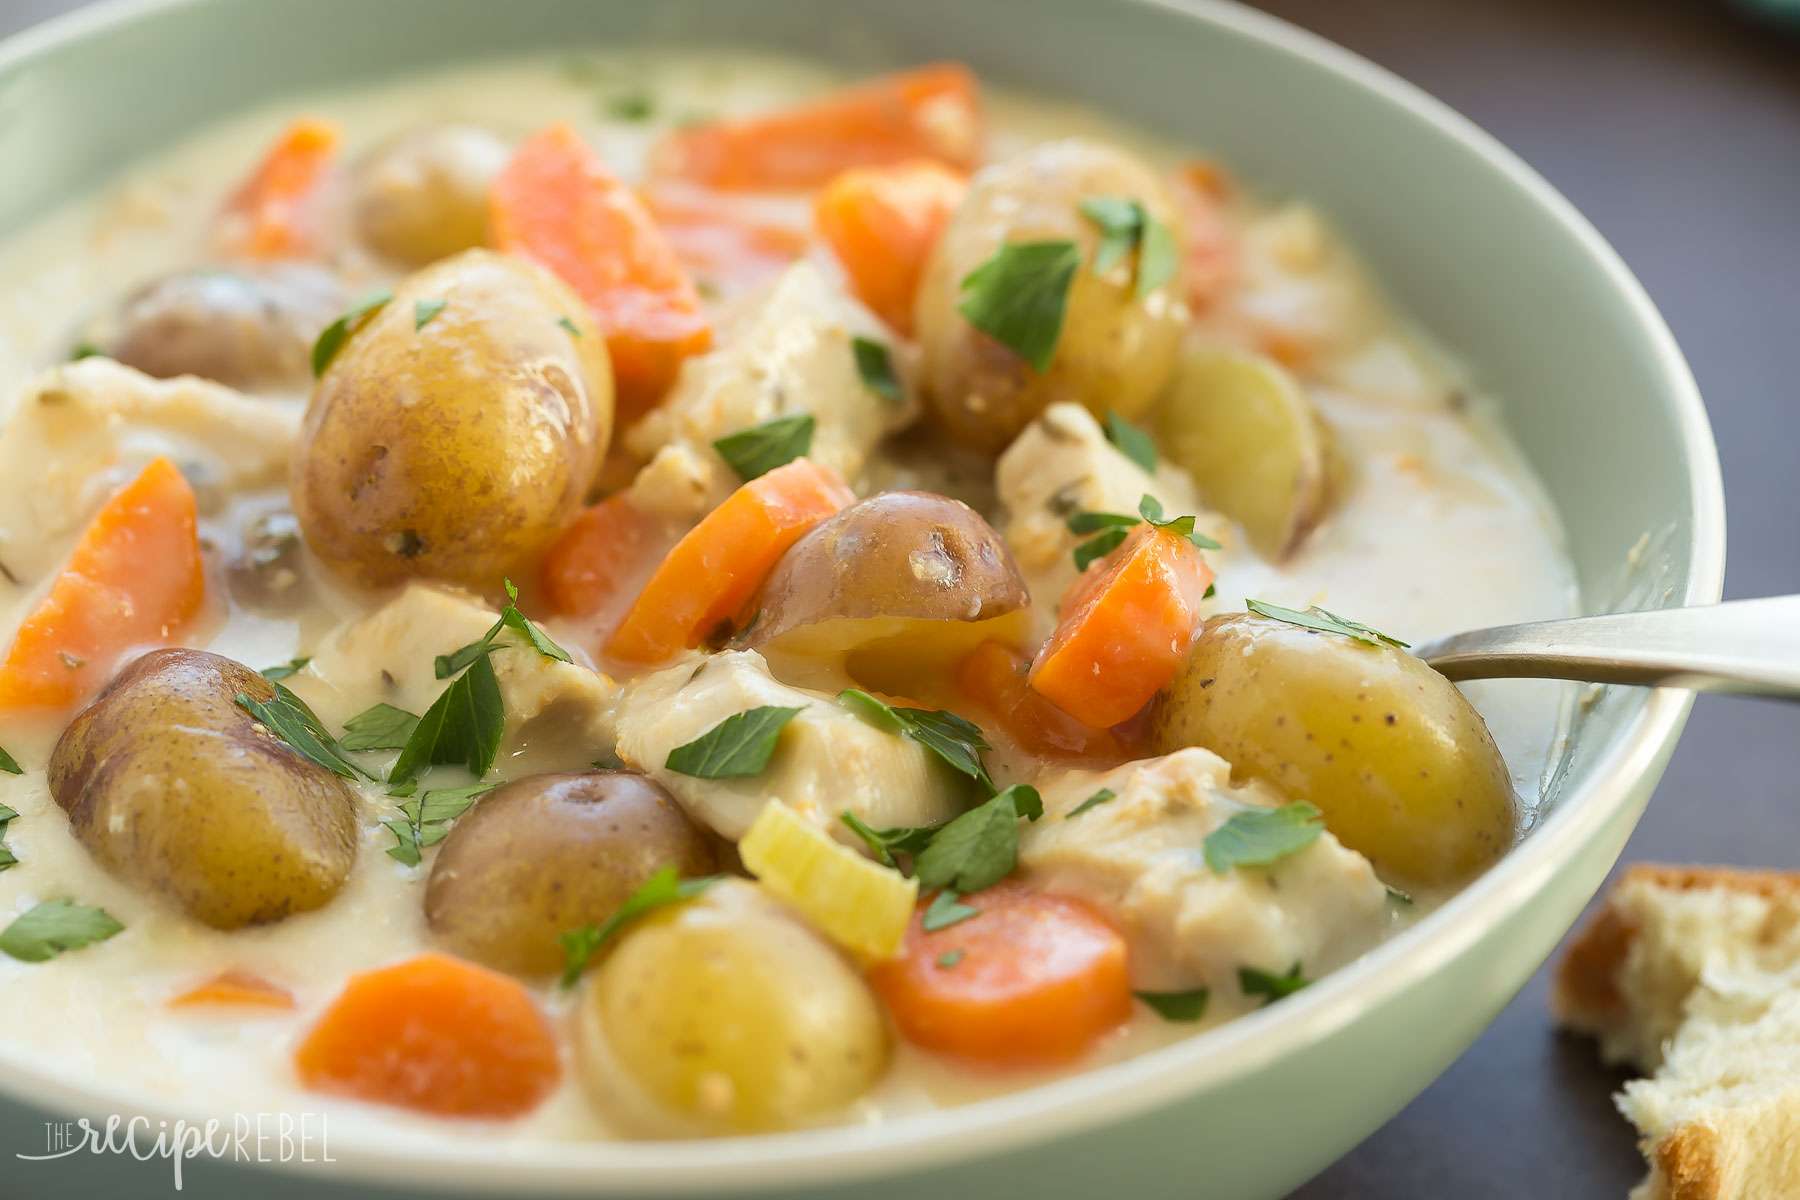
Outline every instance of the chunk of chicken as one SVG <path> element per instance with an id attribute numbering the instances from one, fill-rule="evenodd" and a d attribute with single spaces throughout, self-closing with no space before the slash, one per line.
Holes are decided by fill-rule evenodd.
<path id="1" fill-rule="evenodd" d="M 844 843 L 862 849 L 861 843 L 839 818 L 846 809 L 876 828 L 936 824 L 961 812 L 965 790 L 963 780 L 919 744 L 878 729 L 845 708 L 831 694 L 789 686 L 774 679 L 761 655 L 753 651 L 729 651 L 703 658 L 695 657 L 627 684 L 618 708 L 617 753 L 627 765 L 645 772 L 674 794 L 691 816 L 734 842 L 748 830 L 766 802 L 779 801 Z M 702 779 L 668 770 L 664 765 L 670 751 L 696 739 L 732 715 L 761 706 L 802 707 L 802 711 L 789 722 L 767 767 L 753 778 Z"/>
<path id="2" fill-rule="evenodd" d="M 1201 508 L 1194 484 L 1179 468 L 1160 460 L 1153 476 L 1109 443 L 1099 422 L 1080 404 L 1061 403 L 1050 406 L 1027 426 L 1000 457 L 995 468 L 998 497 L 1007 514 L 1002 532 L 1024 574 L 1040 613 L 1051 614 L 1077 575 L 1071 551 L 1088 536 L 1069 533 L 1065 520 L 1076 512 L 1089 511 L 1136 514 L 1143 494 L 1155 496 L 1169 516 L 1197 514 L 1196 529 L 1223 542 L 1230 534 L 1229 522 Z M 1216 569 L 1218 552 L 1210 552 Z"/>
<path id="3" fill-rule="evenodd" d="M 105 358 L 93 357 L 47 369 L 23 384 L 0 436 L 0 561 L 17 580 L 29 584 L 57 569 L 76 535 L 108 496 L 157 455 L 169 456 L 197 488 L 203 514 L 215 507 L 222 494 L 254 490 L 284 481 L 300 415 L 296 407 L 254 398 L 224 386 L 188 376 L 162 381 Z"/>
<path id="4" fill-rule="evenodd" d="M 1276 807 L 1282 798 L 1263 784 L 1231 785 L 1229 764 L 1210 751 L 1194 748 L 1100 772 L 1075 771 L 1043 787 L 1044 818 L 1021 828 L 1019 860 L 1024 877 L 1044 890 L 1083 897 L 1105 913 L 1129 938 L 1134 985 L 1150 991 L 1175 991 L 1207 986 L 1217 997 L 1239 994 L 1238 970 L 1247 966 L 1280 975 L 1298 964 L 1308 979 L 1339 965 L 1378 940 L 1389 919 L 1386 889 L 1364 857 L 1342 846 L 1330 833 L 1266 868 L 1235 867 L 1216 875 L 1203 859 L 1204 838 L 1245 807 Z M 1069 814 L 1103 787 L 1117 796 L 1071 818 Z"/>
<path id="5" fill-rule="evenodd" d="M 801 261 L 743 303 L 720 333 L 718 350 L 686 364 L 670 396 L 626 433 L 626 446 L 641 459 L 651 460 L 672 446 L 687 450 L 703 486 L 658 493 L 676 496 L 688 504 L 688 512 L 668 515 L 698 516 L 718 503 L 742 481 L 712 447 L 714 440 L 776 418 L 809 413 L 816 421 L 809 457 L 834 467 L 848 480 L 856 479 L 876 442 L 916 418 L 917 402 L 885 400 L 862 382 L 851 344 L 857 335 L 887 341 L 878 322 L 861 305 L 830 286 L 815 265 Z"/>
<path id="6" fill-rule="evenodd" d="M 500 615 L 476 599 L 458 591 L 421 583 L 412 585 L 373 613 L 342 625 L 322 642 L 305 670 L 285 681 L 329 723 L 338 725 L 375 704 L 384 702 L 421 715 L 450 683 L 435 677 L 435 658 L 480 639 Z M 620 689 L 609 677 L 581 664 L 565 663 L 544 657 L 508 631 L 496 639 L 504 646 L 491 656 L 507 720 L 502 756 L 532 745 L 534 770 L 584 769 L 613 746 L 613 707 Z"/>

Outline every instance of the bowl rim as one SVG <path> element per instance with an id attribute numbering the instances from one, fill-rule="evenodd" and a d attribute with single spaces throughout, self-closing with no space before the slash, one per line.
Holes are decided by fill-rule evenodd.
<path id="1" fill-rule="evenodd" d="M 1316 1041 L 1435 973 L 1518 907 L 1609 822 L 1677 736 L 1694 697 L 1689 691 L 1656 689 L 1589 773 L 1593 782 L 1559 804 L 1530 836 L 1476 880 L 1418 923 L 1278 1006 L 1255 1012 L 1133 1058 L 962 1106 L 901 1116 L 879 1124 L 840 1126 L 759 1136 L 671 1142 L 559 1142 L 432 1138 L 428 1156 L 413 1152 L 426 1143 L 391 1137 L 332 1142 L 333 1179 L 512 1194 L 727 1193 L 780 1181 L 795 1186 L 841 1183 L 992 1157 L 1102 1124 L 1128 1119 L 1243 1074 L 1285 1053 L 1290 1043 Z M 1165 10 L 1264 44 L 1375 94 L 1454 140 L 1548 213 L 1579 244 L 1590 268 L 1600 271 L 1650 343 L 1656 365 L 1669 388 L 1686 461 L 1692 539 L 1683 604 L 1714 603 L 1722 594 L 1726 540 L 1723 484 L 1716 446 L 1696 381 L 1669 328 L 1640 282 L 1593 225 L 1536 170 L 1467 117 L 1384 67 L 1281 18 L 1226 0 L 1107 0 L 1111 3 Z M 106 1104 L 172 1123 L 194 1113 L 170 1097 L 96 1086 L 73 1071 L 0 1057 L 0 1090 L 32 1104 L 81 1114 Z M 153 18 L 163 12 L 223 0 L 100 0 L 0 39 L 0 73 L 107 26 Z M 297 1164 L 269 1164 L 283 1171 L 301 1171 Z"/>

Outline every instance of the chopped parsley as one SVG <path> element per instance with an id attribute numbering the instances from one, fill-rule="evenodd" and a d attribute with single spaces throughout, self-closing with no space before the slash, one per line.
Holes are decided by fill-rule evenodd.
<path id="1" fill-rule="evenodd" d="M 867 845 L 878 860 L 888 867 L 898 868 L 894 856 L 897 852 L 917 855 L 929 844 L 932 837 L 942 826 L 906 827 L 875 829 L 849 810 L 840 812 L 840 820 L 855 833 Z"/>
<path id="2" fill-rule="evenodd" d="M 879 728 L 919 743 L 960 773 L 980 783 L 991 793 L 996 789 L 982 761 L 980 752 L 991 748 L 976 725 L 957 715 L 946 711 L 891 706 L 865 691 L 852 688 L 840 692 L 838 698 L 865 720 Z"/>
<path id="3" fill-rule="evenodd" d="M 286 688 L 276 683 L 276 696 L 269 701 L 257 700 L 242 692 L 235 696 L 235 702 L 274 735 L 303 757 L 347 779 L 368 778 L 367 774 L 339 755 L 334 742 L 308 707 Z"/>
<path id="4" fill-rule="evenodd" d="M 4 805 L 0 805 L 0 871 L 7 869 L 19 861 L 14 853 L 3 843 L 9 823 L 19 815 L 16 810 Z"/>
<path id="5" fill-rule="evenodd" d="M 23 768 L 11 754 L 0 746 L 0 772 L 17 775 L 23 773 Z"/>
<path id="6" fill-rule="evenodd" d="M 680 879 L 673 864 L 660 867 L 600 926 L 589 925 L 559 934 L 559 940 L 565 952 L 565 969 L 561 979 L 562 986 L 569 987 L 576 983 L 598 949 L 627 922 L 657 908 L 696 896 L 718 881 L 721 875 Z"/>
<path id="7" fill-rule="evenodd" d="M 1065 815 L 1064 819 L 1066 820 L 1112 800 L 1116 798 L 1116 793 L 1109 789 L 1101 788 L 1075 808 Z"/>
<path id="8" fill-rule="evenodd" d="M 371 292 L 325 328 L 319 335 L 313 347 L 311 363 L 314 377 L 321 377 L 348 337 L 362 326 L 365 320 L 394 299 L 391 291 L 383 289 Z"/>
<path id="9" fill-rule="evenodd" d="M 504 727 L 504 704 L 491 660 L 491 649 L 477 655 L 469 665 L 431 705 L 412 730 L 389 774 L 390 783 L 404 783 L 432 764 L 463 763 L 478 780 L 487 774 L 496 758 Z"/>
<path id="10" fill-rule="evenodd" d="M 345 722 L 345 733 L 338 741 L 339 748 L 346 751 L 374 751 L 403 749 L 420 720 L 419 716 L 385 703 L 377 704 Z"/>
<path id="11" fill-rule="evenodd" d="M 917 856 L 913 870 L 922 887 L 948 889 L 964 895 L 977 892 L 1000 881 L 1012 872 L 1017 862 L 1018 822 L 1022 816 L 1034 821 L 1043 815 L 1042 802 L 1037 790 L 1027 785 L 1014 785 L 936 829 L 928 845 Z"/>
<path id="12" fill-rule="evenodd" d="M 1106 439 L 1123 454 L 1147 473 L 1153 473 L 1156 467 L 1157 453 L 1155 443 L 1150 434 L 1122 418 L 1110 409 L 1103 420 Z"/>
<path id="13" fill-rule="evenodd" d="M 569 316 L 565 315 L 558 316 L 556 323 L 567 331 L 571 335 L 578 338 L 583 336 L 582 332 Z"/>
<path id="14" fill-rule="evenodd" d="M 715 440 L 712 445 L 744 482 L 748 482 L 810 452 L 816 420 L 809 412 L 770 420 Z"/>
<path id="15" fill-rule="evenodd" d="M 1301 976 L 1301 964 L 1297 962 L 1284 975 L 1276 975 L 1253 968 L 1241 968 L 1238 973 L 1240 987 L 1246 996 L 1260 995 L 1265 997 L 1265 1004 L 1287 997 L 1307 986 L 1311 982 Z"/>
<path id="16" fill-rule="evenodd" d="M 1160 992 L 1136 991 L 1132 993 L 1166 1020 L 1173 1022 L 1193 1022 L 1199 1020 L 1206 1010 L 1209 993 L 1207 987 L 1181 992 Z"/>
<path id="17" fill-rule="evenodd" d="M 1315 605 L 1303 612 L 1271 604 L 1258 600 L 1249 600 L 1246 607 L 1255 614 L 1312 630 L 1345 636 L 1372 646 L 1378 646 L 1383 643 L 1402 649 L 1409 648 L 1409 643 L 1396 639 L 1362 624 L 1337 615 Z"/>
<path id="18" fill-rule="evenodd" d="M 965 949 L 957 948 L 939 955 L 935 961 L 937 966 L 941 969 L 952 969 L 965 957 Z"/>
<path id="19" fill-rule="evenodd" d="M 759 774 L 767 765 L 775 750 L 781 730 L 805 707 L 760 706 L 728 717 L 699 737 L 670 751 L 664 764 L 667 769 L 698 778 L 712 779 L 749 777 Z"/>
<path id="20" fill-rule="evenodd" d="M 104 352 L 101 347 L 91 341 L 83 340 L 76 343 L 70 350 L 70 361 L 78 361 L 92 357 L 103 356 Z"/>
<path id="21" fill-rule="evenodd" d="M 979 915 L 981 910 L 961 903 L 961 896 L 955 890 L 945 889 L 938 892 L 925 911 L 921 923 L 924 931 L 933 932 L 949 927 Z"/>
<path id="22" fill-rule="evenodd" d="M 1064 521 L 1069 531 L 1078 535 L 1097 534 L 1074 548 L 1073 557 L 1077 570 L 1083 572 L 1095 561 L 1110 553 L 1125 541 L 1131 527 L 1141 523 L 1179 535 L 1201 550 L 1219 549 L 1221 544 L 1196 530 L 1194 515 L 1167 518 L 1160 502 L 1146 492 L 1140 498 L 1138 515 L 1087 511 L 1074 512 Z"/>
<path id="23" fill-rule="evenodd" d="M 420 330 L 448 306 L 448 301 L 441 299 L 420 299 L 415 301 L 414 308 L 414 318 L 415 332 Z"/>
<path id="24" fill-rule="evenodd" d="M 1168 228 L 1149 214 L 1140 200 L 1125 196 L 1097 195 L 1084 199 L 1080 206 L 1083 214 L 1099 228 L 1101 235 L 1093 263 L 1093 273 L 1101 276 L 1135 250 L 1138 256 L 1135 271 L 1135 297 L 1142 298 L 1174 277 L 1177 265 L 1174 242 Z"/>
<path id="25" fill-rule="evenodd" d="M 655 104 L 653 96 L 647 91 L 641 89 L 618 93 L 605 99 L 602 106 L 606 115 L 616 120 L 637 122 L 647 120 L 654 114 Z"/>
<path id="26" fill-rule="evenodd" d="M 437 655 L 434 666 L 436 678 L 443 679 L 452 676 L 495 648 L 494 640 L 503 630 L 510 629 L 519 635 L 543 657 L 566 663 L 572 662 L 570 656 L 517 608 L 518 590 L 508 578 L 503 581 L 509 600 L 496 621 L 479 640 L 462 647 L 448 655 Z"/>
<path id="27" fill-rule="evenodd" d="M 264 669 L 260 673 L 266 680 L 277 681 L 289 678 L 303 670 L 311 661 L 311 657 L 300 657 L 289 660 L 287 663 Z"/>
<path id="28" fill-rule="evenodd" d="M 1325 829 L 1322 811 L 1310 803 L 1299 801 L 1272 808 L 1244 808 L 1235 813 L 1203 839 L 1203 854 L 1206 864 L 1215 874 L 1224 874 L 1235 866 L 1267 866 L 1308 847 Z"/>
<path id="29" fill-rule="evenodd" d="M 896 403 L 903 401 L 903 392 L 893 367 L 889 347 L 871 339 L 858 336 L 852 339 L 852 348 L 859 377 L 867 389 L 885 400 Z"/>
<path id="30" fill-rule="evenodd" d="M 468 810 L 476 800 L 500 784 L 490 783 L 450 789 L 431 789 L 420 798 L 404 801 L 398 806 L 405 819 L 382 821 L 383 826 L 396 836 L 397 844 L 386 850 L 390 856 L 407 865 L 419 866 L 422 849 L 435 844 L 448 835 L 448 824 Z"/>
<path id="31" fill-rule="evenodd" d="M 79 905 L 67 898 L 41 902 L 14 919 L 0 935 L 0 951 L 20 961 L 37 962 L 48 960 L 65 951 L 76 949 L 108 939 L 122 931 L 124 926 L 102 909 Z"/>
<path id="32" fill-rule="evenodd" d="M 1027 360 L 1040 374 L 1048 370 L 1059 341 L 1065 315 L 1067 294 L 1080 264 L 1080 249 L 1073 240 L 1002 243 L 992 257 L 961 279 L 958 310 L 970 323 Z"/>

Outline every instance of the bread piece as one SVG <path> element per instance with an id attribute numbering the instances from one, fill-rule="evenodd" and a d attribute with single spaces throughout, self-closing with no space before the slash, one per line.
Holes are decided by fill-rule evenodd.
<path id="1" fill-rule="evenodd" d="M 1555 980 L 1551 1001 L 1564 1027 L 1596 1036 L 1605 1060 L 1633 1064 L 1654 1075 L 1628 1084 L 1616 1102 L 1637 1127 L 1651 1171 L 1632 1200 L 1789 1200 L 1800 1195 L 1800 874 L 1641 865 L 1630 868 L 1613 887 L 1602 910 L 1571 943 Z"/>

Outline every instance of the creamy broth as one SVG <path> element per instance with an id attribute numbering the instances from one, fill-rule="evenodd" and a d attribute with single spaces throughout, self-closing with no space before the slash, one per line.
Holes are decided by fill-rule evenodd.
<path id="1" fill-rule="evenodd" d="M 514 1122 L 453 1122 L 307 1092 L 292 1070 L 293 1048 L 352 973 L 403 959 L 433 945 L 420 906 L 428 868 L 403 867 L 386 854 L 394 801 L 367 787 L 355 866 L 341 892 L 322 909 L 230 932 L 210 929 L 103 870 L 76 841 L 46 785 L 44 767 L 61 726 L 0 718 L 0 740 L 28 769 L 0 779 L 0 802 L 19 811 L 5 837 L 20 863 L 0 874 L 0 920 L 57 895 L 105 908 L 127 926 L 120 937 L 37 964 L 0 957 L 0 1053 L 15 1069 L 53 1071 L 115 1092 L 168 1098 L 201 1113 L 316 1111 L 345 1115 L 338 1128 L 398 1146 L 440 1138 L 597 1139 L 616 1135 L 569 1069 L 547 1103 Z M 1268 287 L 1255 312 L 1273 324 L 1325 321 L 1342 344 L 1303 380 L 1353 466 L 1353 481 L 1325 523 L 1287 564 L 1265 563 L 1228 533 L 1210 611 L 1237 611 L 1252 597 L 1300 609 L 1318 603 L 1418 642 L 1460 629 L 1570 613 L 1576 596 L 1555 517 L 1500 427 L 1491 403 L 1423 333 L 1387 310 L 1323 220 L 1296 202 L 1253 196 L 1232 209 L 1236 229 L 1314 288 Z M 0 245 L 0 382 L 8 391 L 59 359 L 98 315 L 147 279 L 205 261 L 218 206 L 280 128 L 297 112 L 317 113 L 342 127 L 350 160 L 427 121 L 469 120 L 515 141 L 552 120 L 572 120 L 624 177 L 637 178 L 653 141 L 682 122 L 773 107 L 847 82 L 837 71 L 782 59 L 673 53 L 465 68 L 371 88 L 307 96 L 231 120 L 156 158 Z M 828 1122 L 867 1122 L 998 1093 L 1164 1045 L 1243 1010 L 1220 997 L 1200 1025 L 1168 1023 L 1144 1008 L 1079 1064 L 1051 1072 L 974 1070 L 900 1044 L 881 1084 Z M 0 552 L 21 580 L 0 583 L 0 631 L 23 621 L 89 515 L 159 447 L 152 439 L 75 490 L 85 512 L 44 513 L 37 481 L 1 441 Z M 318 578 L 313 605 L 295 617 L 262 617 L 214 600 L 186 642 L 260 668 L 314 652 L 336 626 L 371 611 L 379 598 Z M 1502 751 L 1529 822 L 1543 775 L 1559 752 L 1564 692 L 1557 684 L 1511 682 L 1467 687 Z M 987 89 L 988 159 L 1072 133 L 1104 139 L 1165 167 L 1193 153 L 1064 103 Z M 288 986 L 298 1007 L 267 1015 L 168 1009 L 168 998 L 232 965 Z M 861 484 L 951 490 L 998 519 L 990 484 L 946 484 L 963 467 L 904 445 L 871 461 Z M 508 742 L 497 776 L 586 768 L 595 748 L 553 737 Z M 202 518 L 202 537 L 229 554 L 247 513 L 283 506 L 280 483 L 233 493 Z M 296 678 L 294 686 L 333 727 L 373 702 L 373 696 Z M 583 661 L 614 612 L 585 621 L 544 620 L 545 629 Z M 352 251 L 336 265 L 353 292 L 394 282 L 403 272 Z M 68 526 L 26 568 L 8 550 L 54 523 Z M 620 96 L 642 92 L 655 100 L 649 120 L 608 119 Z M 574 993 L 533 984 L 533 993 L 560 1029 Z M 1242 323 L 1203 316 L 1194 335 L 1233 345 Z M 1442 897 L 1422 893 L 1388 917 L 1393 929 L 1411 922 Z M 266 400 L 296 419 L 306 397 L 298 389 Z M 995 765 L 1031 774 L 1045 765 L 1000 754 Z M 827 251 L 811 254 L 834 282 L 841 276 Z M 1055 596 L 1038 598 L 1041 624 L 1052 614 Z M 467 782 L 453 770 L 439 769 L 443 787 Z"/>

